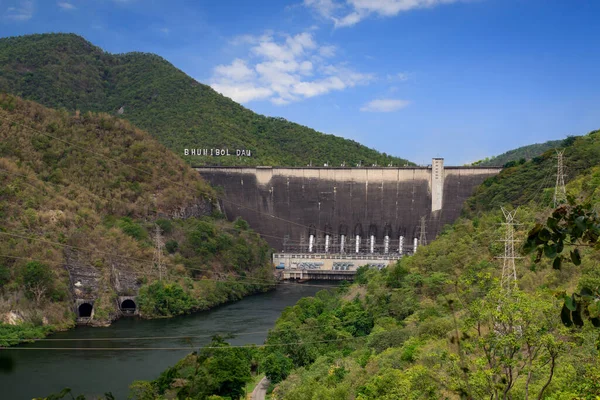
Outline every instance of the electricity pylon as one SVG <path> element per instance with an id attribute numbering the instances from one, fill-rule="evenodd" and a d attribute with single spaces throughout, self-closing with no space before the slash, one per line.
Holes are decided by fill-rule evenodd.
<path id="1" fill-rule="evenodd" d="M 154 233 L 155 246 L 153 260 L 153 262 L 159 273 L 159 278 L 162 282 L 164 268 L 164 264 L 162 260 L 162 255 L 164 244 L 162 240 L 161 231 L 160 227 L 155 223 L 155 235 Z"/>
<path id="2" fill-rule="evenodd" d="M 515 241 L 514 236 L 514 224 L 515 226 L 514 218 L 517 210 L 509 211 L 502 207 L 501 208 L 506 220 L 507 221 L 501 224 L 505 226 L 505 236 L 504 240 L 505 248 L 505 252 L 503 257 L 498 257 L 503 259 L 503 263 L 501 283 L 501 287 L 503 290 L 510 291 L 517 287 L 517 281 L 515 259 L 520 257 L 515 257 L 514 245 Z"/>
<path id="3" fill-rule="evenodd" d="M 566 202 L 566 192 L 564 178 L 564 169 L 563 158 L 564 150 L 558 151 L 557 149 L 557 167 L 556 182 L 553 200 L 554 208 L 561 204 Z"/>

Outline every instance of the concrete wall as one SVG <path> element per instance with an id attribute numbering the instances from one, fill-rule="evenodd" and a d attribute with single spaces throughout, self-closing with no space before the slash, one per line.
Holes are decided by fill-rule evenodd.
<path id="1" fill-rule="evenodd" d="M 419 236 L 420 217 L 425 217 L 427 222 L 427 239 L 432 240 L 436 236 L 443 225 L 453 222 L 460 214 L 464 202 L 485 179 L 498 173 L 500 168 L 443 167 L 443 159 L 434 159 L 433 167 L 373 168 L 340 168 L 318 167 L 294 168 L 250 167 L 203 167 L 195 169 L 211 184 L 222 189 L 222 208 L 228 219 L 232 220 L 239 216 L 246 220 L 254 230 L 265 235 L 265 239 L 278 251 L 307 251 L 310 235 L 315 234 L 314 252 L 323 252 L 326 234 L 331 234 L 332 247 L 328 250 L 333 253 L 341 235 L 346 235 L 346 251 L 354 250 L 354 238 L 356 234 L 361 235 L 360 251 L 368 252 L 368 237 L 373 234 L 376 239 L 376 252 L 382 252 L 384 236 L 390 236 L 390 248 L 397 250 L 399 236 L 405 236 L 405 246 L 412 247 L 412 238 Z"/>

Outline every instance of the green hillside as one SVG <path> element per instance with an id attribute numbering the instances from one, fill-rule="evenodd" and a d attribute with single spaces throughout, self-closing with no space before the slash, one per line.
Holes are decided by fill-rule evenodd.
<path id="1" fill-rule="evenodd" d="M 534 157 L 529 161 L 510 164 L 497 175 L 486 180 L 476 191 L 473 197 L 467 201 L 468 209 L 472 211 L 483 211 L 497 209 L 501 206 L 508 204 L 515 206 L 524 205 L 532 201 L 541 202 L 545 205 L 551 205 L 556 181 L 557 167 L 556 151 L 551 149 L 538 156 Z M 583 136 L 571 137 L 561 142 L 561 149 L 564 149 L 564 167 L 565 181 L 568 182 L 588 169 L 600 163 L 600 129 Z"/>
<path id="2" fill-rule="evenodd" d="M 132 398 L 236 398 L 244 383 L 251 380 L 254 365 L 272 380 L 273 398 L 282 400 L 339 399 L 375 400 L 380 399 L 448 400 L 509 399 L 584 400 L 600 398 L 600 268 L 600 213 L 600 130 L 566 142 L 565 163 L 571 168 L 566 190 L 571 202 L 553 210 L 548 192 L 528 200 L 533 193 L 529 188 L 540 187 L 546 168 L 553 169 L 552 152 L 505 170 L 496 178 L 490 179 L 470 201 L 473 210 L 450 226 L 434 241 L 420 248 L 415 255 L 402 258 L 396 265 L 380 270 L 361 266 L 353 284 L 305 298 L 283 312 L 261 349 L 235 349 L 217 340 L 211 346 L 192 353 L 151 382 L 135 381 L 131 387 Z M 505 246 L 506 229 L 500 205 L 514 211 L 517 204 L 515 232 L 517 258 L 515 262 L 517 286 L 500 287 Z M 522 245 L 530 232 L 540 232 L 540 254 L 528 253 Z M 233 358 L 237 361 L 236 377 L 221 366 Z M 546 235 L 563 235 L 559 243 L 543 237 L 539 224 L 547 225 Z M 582 211 L 586 214 L 563 223 L 561 217 Z M 558 269 L 552 260 L 561 251 L 565 257 Z"/>
<path id="3" fill-rule="evenodd" d="M 71 34 L 39 34 L 0 39 L 0 92 L 8 92 L 53 108 L 72 110 L 104 112 L 124 118 L 150 133 L 171 150 L 183 156 L 183 148 L 222 148 L 251 150 L 253 157 L 189 157 L 188 161 L 196 165 L 207 164 L 238 165 L 273 165 L 300 166 L 312 161 L 315 166 L 327 162 L 336 166 L 344 162 L 350 164 L 405 165 L 406 160 L 377 152 L 351 140 L 321 133 L 309 128 L 282 119 L 258 115 L 191 78 L 162 58 L 154 54 L 132 53 L 115 55 L 107 53 L 78 36 Z"/>
<path id="4" fill-rule="evenodd" d="M 534 144 L 520 147 L 495 156 L 474 162 L 472 165 L 477 166 L 499 166 L 501 167 L 510 162 L 519 162 L 522 160 L 529 160 L 542 154 L 551 149 L 562 148 L 564 140 L 553 140 L 548 142 Z"/>
<path id="5" fill-rule="evenodd" d="M 128 122 L 105 114 L 83 113 L 77 115 L 48 109 L 36 103 L 0 93 L 0 346 L 13 342 L 9 338 L 22 339 L 74 324 L 73 298 L 95 298 L 93 323 L 103 325 L 111 322 L 117 315 L 116 296 L 138 293 L 139 310 L 144 317 L 169 316 L 203 309 L 267 288 L 272 280 L 267 244 L 242 221 L 232 224 L 223 219 L 216 204 L 213 190 L 187 165 L 148 134 L 134 127 Z M 156 225 L 162 238 L 163 280 L 159 282 L 161 273 L 154 262 Z M 11 318 L 17 325 L 5 325 Z M 80 280 L 82 285 L 70 285 Z M 89 280 L 84 276 L 96 276 Z"/>

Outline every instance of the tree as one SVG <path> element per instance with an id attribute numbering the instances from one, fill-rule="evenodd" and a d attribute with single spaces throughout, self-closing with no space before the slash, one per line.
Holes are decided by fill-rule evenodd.
<path id="1" fill-rule="evenodd" d="M 138 380 L 133 382 L 129 387 L 130 391 L 128 398 L 131 400 L 153 400 L 157 398 L 158 394 L 156 389 L 151 382 Z"/>
<path id="2" fill-rule="evenodd" d="M 22 280 L 28 297 L 35 300 L 39 304 L 44 297 L 53 289 L 54 281 L 54 275 L 50 269 L 46 265 L 36 261 L 33 261 L 26 264 L 22 273 Z"/>
<path id="3" fill-rule="evenodd" d="M 275 351 L 270 353 L 266 356 L 263 364 L 264 368 L 265 374 L 270 381 L 275 384 L 281 381 L 286 378 L 289 374 L 293 367 L 293 363 L 291 359 L 285 356 L 279 351 Z"/>
<path id="4" fill-rule="evenodd" d="M 554 316 L 555 305 L 550 297 L 543 294 L 528 295 L 517 289 L 510 291 L 494 288 L 483 300 L 472 302 L 470 309 L 470 317 L 467 321 L 467 328 L 476 330 L 477 345 L 484 355 L 483 359 L 469 360 L 467 365 L 460 368 L 470 377 L 484 376 L 486 381 L 485 387 L 471 388 L 466 382 L 464 390 L 479 393 L 470 393 L 471 397 L 477 398 L 484 394 L 493 394 L 494 399 L 513 399 L 512 393 L 519 381 L 523 382 L 525 399 L 533 398 L 542 399 L 545 391 L 553 379 L 558 357 L 566 350 L 566 346 L 559 338 L 559 327 Z M 530 393 L 535 379 L 540 390 L 536 393 Z"/>
<path id="5" fill-rule="evenodd" d="M 197 362 L 199 366 L 190 386 L 184 390 L 190 393 L 179 393 L 194 397 L 203 398 L 212 395 L 217 395 L 227 398 L 238 399 L 244 395 L 245 386 L 251 379 L 251 373 L 250 360 L 245 349 L 232 347 L 219 336 L 214 336 L 209 346 L 202 349 L 198 352 Z"/>

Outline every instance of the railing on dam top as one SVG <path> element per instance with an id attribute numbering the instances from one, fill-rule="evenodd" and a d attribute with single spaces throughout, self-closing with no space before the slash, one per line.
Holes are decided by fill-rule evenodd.
<path id="1" fill-rule="evenodd" d="M 403 254 L 395 253 L 386 254 L 374 253 L 355 254 L 345 253 L 344 254 L 340 253 L 273 253 L 273 260 L 286 258 L 297 259 L 330 259 L 353 260 L 398 260 L 403 257 Z"/>

